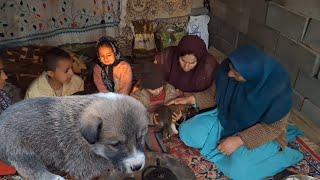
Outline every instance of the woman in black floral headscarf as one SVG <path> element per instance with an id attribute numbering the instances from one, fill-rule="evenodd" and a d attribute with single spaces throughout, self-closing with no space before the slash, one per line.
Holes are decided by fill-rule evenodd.
<path id="1" fill-rule="evenodd" d="M 8 94 L 4 89 L 5 83 L 6 85 L 7 76 L 5 72 L 4 72 L 2 59 L 0 56 L 0 114 L 7 108 L 12 104 L 12 101 Z"/>

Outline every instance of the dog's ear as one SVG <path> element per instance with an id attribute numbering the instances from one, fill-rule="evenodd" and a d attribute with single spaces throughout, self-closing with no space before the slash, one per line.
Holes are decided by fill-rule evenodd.
<path id="1" fill-rule="evenodd" d="M 93 117 L 89 119 L 88 118 L 84 119 L 82 118 L 80 123 L 81 123 L 80 127 L 80 131 L 83 137 L 91 144 L 92 144 L 96 143 L 99 139 L 102 126 L 102 121 L 100 118 L 96 117 Z"/>

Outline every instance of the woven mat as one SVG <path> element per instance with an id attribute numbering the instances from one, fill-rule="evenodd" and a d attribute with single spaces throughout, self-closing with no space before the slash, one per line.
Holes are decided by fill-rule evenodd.
<path id="1" fill-rule="evenodd" d="M 174 136 L 169 139 L 164 140 L 164 144 L 169 153 L 173 156 L 179 159 L 193 170 L 197 179 L 201 180 L 204 179 L 229 179 L 224 176 L 222 172 L 217 169 L 214 164 L 206 160 L 200 156 L 199 151 L 188 147 L 184 145 L 182 141 L 176 136 Z M 296 173 L 313 176 L 314 177 L 320 178 L 320 157 L 318 153 L 317 155 L 313 149 L 316 145 L 303 136 L 302 138 L 298 138 L 294 143 L 288 145 L 293 148 L 298 150 L 303 153 L 304 157 L 303 161 L 302 161 L 294 167 L 288 168 L 288 170 Z"/>

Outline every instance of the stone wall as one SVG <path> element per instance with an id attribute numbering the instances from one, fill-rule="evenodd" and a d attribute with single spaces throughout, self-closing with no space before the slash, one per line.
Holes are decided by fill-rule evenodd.
<path id="1" fill-rule="evenodd" d="M 294 100 L 294 108 L 299 111 L 308 119 L 312 121 L 320 127 L 320 75 L 319 71 L 320 59 L 320 0 L 275 0 L 271 1 L 259 0 L 210 0 L 211 14 L 211 21 L 209 25 L 210 37 L 210 44 L 223 53 L 228 54 L 241 45 L 250 44 L 254 44 L 262 49 L 269 55 L 274 57 L 286 68 L 290 75 L 294 91 L 293 102 Z"/>

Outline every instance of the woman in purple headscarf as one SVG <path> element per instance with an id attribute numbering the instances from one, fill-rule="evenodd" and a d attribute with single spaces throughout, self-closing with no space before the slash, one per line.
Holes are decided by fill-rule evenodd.
<path id="1" fill-rule="evenodd" d="M 164 72 L 166 81 L 177 89 L 183 92 L 183 97 L 174 100 L 169 104 L 195 104 L 201 109 L 212 107 L 215 101 L 207 99 L 203 99 L 203 92 L 207 90 L 207 93 L 214 94 L 213 89 L 214 91 L 214 73 L 218 66 L 216 59 L 211 55 L 207 52 L 206 46 L 202 39 L 197 36 L 188 35 L 182 38 L 178 45 L 174 47 L 170 47 L 163 52 L 156 55 L 155 59 L 155 63 L 160 65 Z"/>

